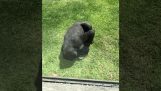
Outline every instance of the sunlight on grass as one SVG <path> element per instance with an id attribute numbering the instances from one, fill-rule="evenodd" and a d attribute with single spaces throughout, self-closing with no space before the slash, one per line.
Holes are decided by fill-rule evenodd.
<path id="1" fill-rule="evenodd" d="M 43 22 L 43 56 L 43 76 L 57 76 L 64 77 L 85 78 L 92 79 L 113 80 L 119 80 L 119 47 L 118 43 L 119 37 L 119 13 L 118 0 L 63 0 L 57 0 L 53 1 L 43 0 L 43 6 L 42 10 L 43 18 L 42 22 Z M 96 34 L 94 40 L 94 44 L 90 46 L 90 51 L 88 55 L 85 59 L 79 61 L 71 62 L 65 61 L 67 62 L 61 62 L 59 58 L 60 51 L 63 41 L 64 35 L 69 26 L 71 26 L 74 22 L 82 20 L 89 21 L 93 26 L 96 32 Z"/>

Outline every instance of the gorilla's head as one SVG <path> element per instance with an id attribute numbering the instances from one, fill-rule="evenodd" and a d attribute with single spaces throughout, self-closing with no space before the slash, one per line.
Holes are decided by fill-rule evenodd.
<path id="1" fill-rule="evenodd" d="M 83 22 L 79 25 L 81 25 L 85 33 L 86 32 L 90 30 L 92 30 L 92 26 L 88 23 L 87 22 Z"/>

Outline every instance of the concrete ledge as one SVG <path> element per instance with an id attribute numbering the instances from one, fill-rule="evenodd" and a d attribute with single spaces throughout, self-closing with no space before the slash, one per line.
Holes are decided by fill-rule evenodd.
<path id="1" fill-rule="evenodd" d="M 119 82 L 117 81 L 108 81 L 100 80 L 86 79 L 82 79 L 70 78 L 66 78 L 50 77 L 42 77 L 43 87 L 43 91 L 54 91 L 52 90 L 57 91 L 119 91 Z"/>

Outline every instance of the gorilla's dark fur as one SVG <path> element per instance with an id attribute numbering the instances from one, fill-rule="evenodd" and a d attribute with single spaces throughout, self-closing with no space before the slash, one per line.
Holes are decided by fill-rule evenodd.
<path id="1" fill-rule="evenodd" d="M 63 43 L 62 50 L 63 56 L 65 59 L 72 60 L 78 57 L 83 53 L 87 53 L 86 54 L 88 53 L 90 44 L 94 43 L 93 42 L 93 40 L 95 33 L 92 28 L 92 27 L 89 23 L 85 22 L 77 22 L 75 23 L 69 28 L 64 37 L 64 41 Z"/>

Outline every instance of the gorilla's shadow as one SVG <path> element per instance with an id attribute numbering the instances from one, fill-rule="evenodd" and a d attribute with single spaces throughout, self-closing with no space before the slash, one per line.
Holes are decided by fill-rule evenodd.
<path id="1" fill-rule="evenodd" d="M 68 60 L 63 58 L 62 49 L 59 55 L 59 56 L 60 64 L 59 62 L 60 69 L 63 69 L 72 67 L 74 65 L 75 61 L 79 61 L 83 59 L 87 56 L 89 51 L 89 47 L 86 47 L 84 48 L 80 51 L 77 53 L 79 54 L 77 58 L 72 60 Z"/>

